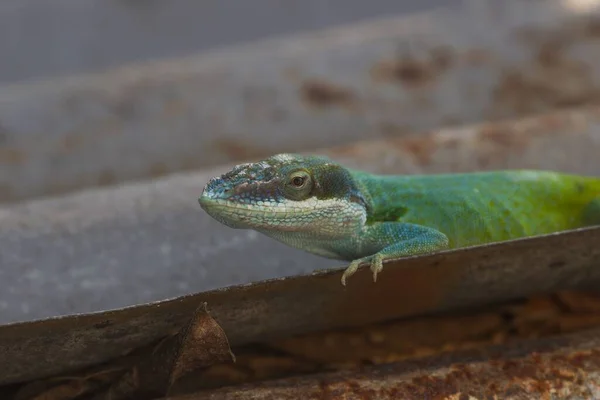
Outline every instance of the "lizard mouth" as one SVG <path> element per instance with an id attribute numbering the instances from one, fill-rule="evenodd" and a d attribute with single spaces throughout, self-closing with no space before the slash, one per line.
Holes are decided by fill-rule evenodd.
<path id="1" fill-rule="evenodd" d="M 216 199 L 205 196 L 201 196 L 198 201 L 202 209 L 210 216 L 214 219 L 227 226 L 233 228 L 246 228 L 251 227 L 251 223 L 244 221 L 249 217 L 250 211 L 246 205 L 240 205 L 221 199 Z"/>
<path id="2" fill-rule="evenodd" d="M 264 204 L 245 204 L 225 199 L 220 199 L 208 196 L 201 196 L 199 200 L 200 205 L 211 217 L 230 228 L 241 229 L 253 229 L 268 231 L 275 230 L 279 232 L 309 232 L 327 237 L 335 237 L 353 232 L 359 226 L 363 224 L 366 217 L 364 209 L 355 203 L 353 210 L 348 210 L 347 205 L 335 199 L 327 200 L 320 200 L 312 198 L 299 202 L 289 201 L 281 203 L 273 202 L 264 202 Z M 329 215 L 337 215 L 334 221 L 327 217 Z"/>
<path id="3" fill-rule="evenodd" d="M 281 218 L 289 215 L 290 210 L 279 206 L 245 204 L 224 199 L 218 199 L 207 196 L 201 196 L 198 201 L 202 209 L 213 218 L 226 225 L 233 228 L 268 228 Z"/>

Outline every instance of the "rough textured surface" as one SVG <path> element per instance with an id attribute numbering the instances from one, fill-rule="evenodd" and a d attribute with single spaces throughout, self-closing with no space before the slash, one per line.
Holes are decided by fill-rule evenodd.
<path id="1" fill-rule="evenodd" d="M 461 352 L 441 357 L 383 365 L 350 372 L 327 373 L 257 384 L 196 393 L 192 395 L 173 397 L 169 400 L 231 400 L 235 399 L 262 400 L 276 399 L 283 400 L 300 398 L 314 400 L 340 399 L 409 400 L 433 399 L 440 400 L 478 400 L 497 399 L 510 400 L 555 399 L 586 400 L 600 398 L 600 357 L 598 329 L 590 332 L 542 340 L 520 342 L 511 345 L 486 348 L 479 351 Z"/>
<path id="2" fill-rule="evenodd" d="M 600 53 L 596 44 L 600 30 L 599 10 L 592 10 L 583 17 L 573 13 L 559 1 L 489 0 L 463 3 L 460 7 L 403 18 L 393 18 L 233 48 L 189 58 L 124 67 L 102 73 L 2 87 L 0 93 L 0 201 L 12 201 L 100 185 L 107 185 L 283 152 L 296 152 L 363 139 L 403 136 L 409 132 L 479 121 L 507 118 L 584 104 L 599 99 L 600 77 L 595 66 L 600 64 Z"/>
<path id="3" fill-rule="evenodd" d="M 60 400 L 74 400 L 79 395 L 95 393 L 94 400 L 106 400 L 107 392 L 113 396 L 109 399 L 134 398 L 144 400 L 139 389 L 154 387 L 157 394 L 165 393 L 164 380 L 169 373 L 176 378 L 168 393 L 173 397 L 177 394 L 195 393 L 225 386 L 241 385 L 259 381 L 264 394 L 280 386 L 276 379 L 310 374 L 309 379 L 321 380 L 326 372 L 364 370 L 365 376 L 378 370 L 370 367 L 377 365 L 420 360 L 420 365 L 447 364 L 465 359 L 460 353 L 469 350 L 473 353 L 484 355 L 490 346 L 507 345 L 509 349 L 517 344 L 535 351 L 541 350 L 537 341 L 523 343 L 524 339 L 538 339 L 560 346 L 566 334 L 587 329 L 597 329 L 600 324 L 600 297 L 598 293 L 572 292 L 559 292 L 554 294 L 521 299 L 479 309 L 397 320 L 347 329 L 319 332 L 234 348 L 235 362 L 231 362 L 230 354 L 219 327 L 199 309 L 188 325 L 177 334 L 141 349 L 132 354 L 89 369 L 77 371 L 27 383 L 18 388 L 18 396 L 10 400 L 31 400 L 36 393 L 36 399 L 57 400 L 54 396 L 61 392 Z M 571 382 L 558 375 L 548 377 L 548 384 L 566 383 L 581 390 L 586 381 Z M 494 349 L 494 354 L 499 354 L 492 364 L 509 361 L 512 354 L 504 355 Z M 184 368 L 171 369 L 174 354 L 179 354 L 177 365 Z M 546 363 L 540 360 L 539 367 L 546 368 Z M 201 368 L 187 369 L 191 363 Z M 0 386 L 0 397 L 5 395 Z"/>
<path id="4" fill-rule="evenodd" d="M 0 209 L 0 279 L 5 289 L 0 292 L 0 322 L 18 321 L 114 308 L 263 279 L 294 275 L 341 264 L 289 248 L 257 233 L 231 230 L 208 217 L 200 208 L 196 200 L 210 177 L 226 172 L 231 164 L 202 173 L 174 176 L 165 179 L 107 189 L 99 189 L 58 198 L 32 202 Z M 560 171 L 600 176 L 600 166 L 597 156 L 600 152 L 600 109 L 593 107 L 583 110 L 559 113 L 507 123 L 491 124 L 447 130 L 413 138 L 375 141 L 323 151 L 333 158 L 352 167 L 383 173 L 456 172 L 519 167 L 556 169 Z"/>

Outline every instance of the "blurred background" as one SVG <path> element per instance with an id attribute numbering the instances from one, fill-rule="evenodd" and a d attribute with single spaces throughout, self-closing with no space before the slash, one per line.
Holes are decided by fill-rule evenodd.
<path id="1" fill-rule="evenodd" d="M 460 4 L 459 0 L 413 0 L 409 1 L 377 0 L 368 2 L 335 0 L 309 0 L 301 3 L 273 0 L 254 0 L 250 2 L 240 2 L 232 0 L 195 2 L 188 0 L 159 1 L 121 0 L 104 1 L 98 0 L 58 0 L 50 3 L 42 0 L 9 0 L 4 2 L 0 11 L 0 52 L 4 55 L 0 67 L 0 82 L 4 83 L 98 71 L 131 63 L 194 55 L 204 51 L 280 35 L 286 35 L 360 21 L 370 18 L 410 13 L 447 5 Z"/>
<path id="2" fill-rule="evenodd" d="M 550 168 L 599 175 L 597 130 L 581 125 L 597 118 L 590 108 L 597 101 L 600 85 L 600 19 L 595 0 L 370 1 L 314 0 L 299 2 L 267 0 L 238 1 L 36 0 L 7 0 L 0 7 L 0 323 L 115 308 L 262 279 L 299 274 L 340 265 L 278 244 L 253 232 L 230 230 L 202 213 L 196 201 L 206 181 L 237 163 L 285 151 L 325 153 L 352 166 L 377 172 L 410 173 L 449 172 L 516 167 Z"/>

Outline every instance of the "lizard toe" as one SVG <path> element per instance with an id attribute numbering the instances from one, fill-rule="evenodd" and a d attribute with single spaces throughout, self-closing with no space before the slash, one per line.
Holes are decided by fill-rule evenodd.
<path id="1" fill-rule="evenodd" d="M 377 282 L 377 276 L 383 269 L 383 256 L 379 254 L 376 254 L 373 258 L 370 269 L 373 274 L 373 282 Z"/>
<path id="2" fill-rule="evenodd" d="M 371 259 L 371 257 L 367 257 L 359 259 L 358 259 L 351 262 L 348 268 L 344 271 L 342 275 L 341 282 L 343 286 L 346 286 L 346 280 L 350 277 L 355 274 L 359 267 L 361 263 L 365 262 L 369 262 Z"/>

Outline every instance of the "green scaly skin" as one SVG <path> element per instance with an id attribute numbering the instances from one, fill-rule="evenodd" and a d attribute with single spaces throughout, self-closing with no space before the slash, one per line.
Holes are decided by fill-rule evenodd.
<path id="1" fill-rule="evenodd" d="M 374 281 L 383 268 L 383 261 L 455 248 L 508 240 L 600 224 L 600 179 L 545 171 L 520 170 L 484 172 L 463 174 L 391 176 L 371 174 L 346 168 L 324 157 L 280 154 L 256 163 L 238 165 L 232 171 L 208 181 L 199 200 L 201 207 L 215 219 L 232 228 L 253 229 L 286 244 L 324 257 L 352 261 L 341 278 L 343 285 L 362 263 L 370 263 Z"/>

